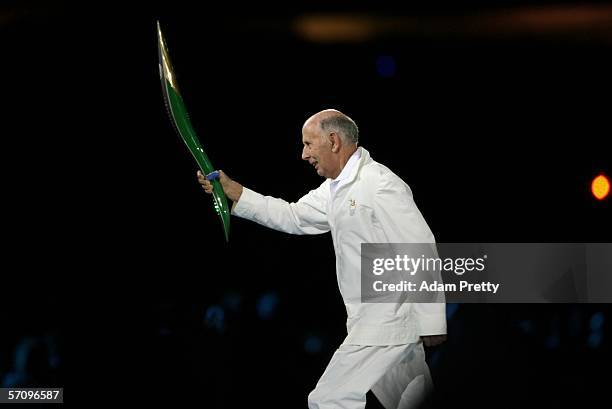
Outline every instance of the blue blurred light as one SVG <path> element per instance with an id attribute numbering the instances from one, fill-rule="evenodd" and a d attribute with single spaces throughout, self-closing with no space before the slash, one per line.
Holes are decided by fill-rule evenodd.
<path id="1" fill-rule="evenodd" d="M 603 313 L 602 312 L 598 312 L 598 313 L 593 314 L 590 320 L 590 328 L 593 332 L 594 331 L 600 330 L 603 326 L 603 325 L 605 318 Z"/>
<path id="2" fill-rule="evenodd" d="M 523 320 L 518 322 L 518 326 L 523 332 L 528 334 L 533 332 L 534 328 L 534 325 L 532 321 L 530 320 Z"/>
<path id="3" fill-rule="evenodd" d="M 387 78 L 392 77 L 396 74 L 397 68 L 395 59 L 391 56 L 379 56 L 376 61 L 376 65 L 378 74 L 383 77 Z"/>
<path id="4" fill-rule="evenodd" d="M 588 339 L 587 343 L 589 347 L 594 349 L 600 347 L 600 346 L 602 342 L 603 336 L 601 331 L 596 331 L 592 333 L 591 333 Z"/>
<path id="5" fill-rule="evenodd" d="M 224 295 L 223 301 L 223 305 L 229 310 L 233 312 L 238 312 L 242 303 L 242 297 L 239 293 L 235 292 L 229 292 Z"/>
<path id="6" fill-rule="evenodd" d="M 450 304 L 446 304 L 446 312 L 447 318 L 448 320 L 452 319 L 453 315 L 455 314 L 459 307 L 459 304 L 455 303 L 448 303 Z"/>
<path id="7" fill-rule="evenodd" d="M 313 335 L 309 335 L 306 339 L 304 343 L 304 349 L 307 353 L 312 354 L 317 354 L 321 352 L 323 346 L 323 342 L 320 337 Z"/>
<path id="8" fill-rule="evenodd" d="M 16 348 L 15 353 L 15 367 L 18 372 L 27 372 L 27 367 L 31 352 L 35 342 L 33 338 L 23 338 L 19 343 Z"/>
<path id="9" fill-rule="evenodd" d="M 53 368 L 57 368 L 60 366 L 61 360 L 59 355 L 55 354 L 54 354 L 49 357 L 49 365 Z"/>
<path id="10" fill-rule="evenodd" d="M 270 320 L 274 315 L 278 306 L 279 300 L 277 294 L 274 292 L 269 292 L 262 295 L 257 302 L 257 312 L 259 317 L 264 320 Z"/>
<path id="11" fill-rule="evenodd" d="M 434 367 L 438 366 L 440 359 L 440 355 L 439 351 L 434 351 L 434 352 L 429 354 L 428 357 L 429 365 L 430 367 Z"/>
<path id="12" fill-rule="evenodd" d="M 205 324 L 208 328 L 212 328 L 216 330 L 220 333 L 224 331 L 225 327 L 225 312 L 221 306 L 217 305 L 212 305 L 208 307 L 205 313 Z"/>
<path id="13" fill-rule="evenodd" d="M 4 388 L 8 388 L 23 387 L 27 382 L 27 376 L 25 373 L 15 372 L 8 372 L 4 377 L 0 386 Z"/>
<path id="14" fill-rule="evenodd" d="M 555 349 L 559 348 L 560 344 L 560 340 L 559 336 L 555 335 L 551 335 L 546 338 L 545 342 L 545 346 L 549 349 Z"/>

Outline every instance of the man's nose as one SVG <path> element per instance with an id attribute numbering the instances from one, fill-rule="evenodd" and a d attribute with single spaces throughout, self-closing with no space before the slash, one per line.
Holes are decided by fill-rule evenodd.
<path id="1" fill-rule="evenodd" d="M 306 150 L 306 146 L 303 147 L 302 155 L 302 159 L 304 160 L 308 160 L 310 156 L 307 152 Z"/>

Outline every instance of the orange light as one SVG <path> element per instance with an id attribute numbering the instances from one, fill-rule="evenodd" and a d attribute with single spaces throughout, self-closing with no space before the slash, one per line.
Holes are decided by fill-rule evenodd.
<path id="1" fill-rule="evenodd" d="M 607 197 L 610 191 L 610 182 L 607 177 L 601 174 L 594 178 L 591 185 L 591 190 L 596 199 L 601 200 Z"/>

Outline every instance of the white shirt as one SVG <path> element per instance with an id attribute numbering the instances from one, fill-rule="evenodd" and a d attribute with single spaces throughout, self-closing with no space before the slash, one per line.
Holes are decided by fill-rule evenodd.
<path id="1" fill-rule="evenodd" d="M 281 199 L 265 196 L 245 188 L 231 214 L 248 219 L 273 229 L 293 234 L 319 234 L 331 232 L 336 256 L 336 270 L 338 286 L 347 310 L 347 336 L 343 344 L 358 345 L 395 345 L 416 342 L 421 335 L 446 334 L 445 303 L 361 303 L 361 243 L 435 243 L 435 238 L 413 200 L 409 186 L 386 167 L 374 161 L 365 149 L 358 147 L 359 153 L 347 176 L 338 183 L 332 197 L 331 179 L 327 179 L 316 189 L 311 191 L 295 203 L 289 203 Z"/>

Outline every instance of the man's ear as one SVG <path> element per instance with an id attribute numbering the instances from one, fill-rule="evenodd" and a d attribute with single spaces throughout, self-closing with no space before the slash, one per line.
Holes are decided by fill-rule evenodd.
<path id="1" fill-rule="evenodd" d="M 341 145 L 341 139 L 339 135 L 335 132 L 331 132 L 328 137 L 332 146 L 332 152 L 336 153 L 340 151 Z"/>

